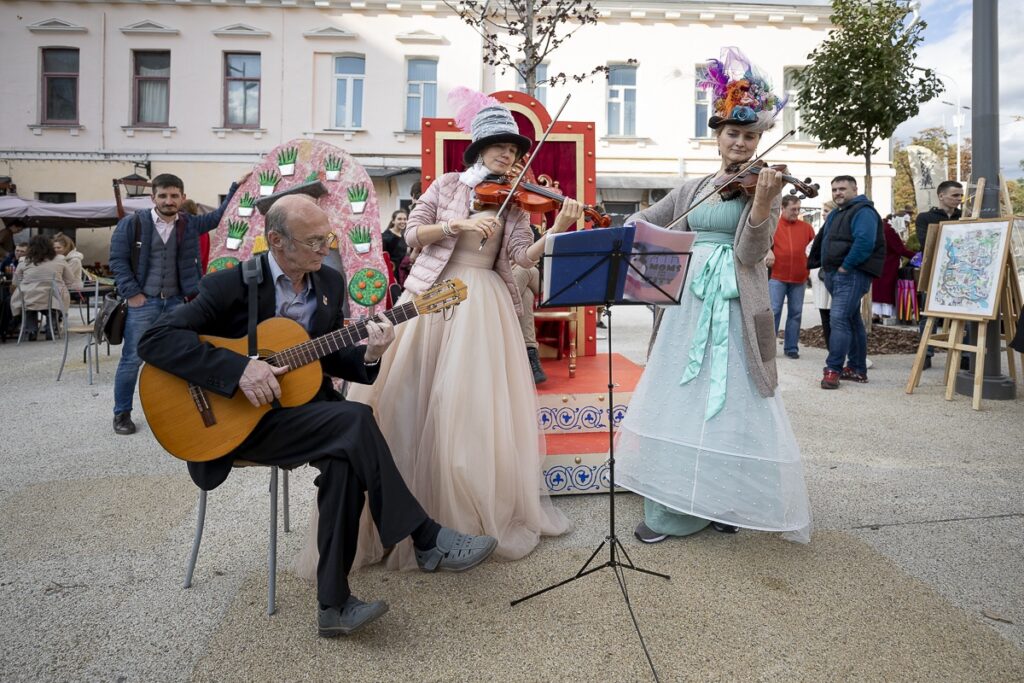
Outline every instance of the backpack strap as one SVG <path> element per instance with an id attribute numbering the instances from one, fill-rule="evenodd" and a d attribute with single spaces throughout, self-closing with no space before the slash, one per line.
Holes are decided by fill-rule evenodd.
<path id="1" fill-rule="evenodd" d="M 248 356 L 254 359 L 258 357 L 257 338 L 256 330 L 258 321 L 258 285 L 263 281 L 263 272 L 260 257 L 254 257 L 242 263 L 243 280 L 248 286 Z"/>
<path id="2" fill-rule="evenodd" d="M 141 221 L 137 211 L 134 215 L 134 241 L 133 239 L 130 255 L 130 262 L 133 275 L 137 276 L 141 249 Z"/>

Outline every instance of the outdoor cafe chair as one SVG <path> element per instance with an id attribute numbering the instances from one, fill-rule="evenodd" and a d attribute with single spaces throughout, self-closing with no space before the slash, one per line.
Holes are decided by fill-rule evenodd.
<path id="1" fill-rule="evenodd" d="M 88 367 L 88 384 L 93 385 L 93 364 L 98 375 L 99 369 L 99 341 L 95 336 L 95 324 L 85 324 L 85 316 L 83 316 L 83 324 L 71 325 L 69 317 L 69 311 L 63 311 L 64 329 L 64 343 L 63 354 L 56 381 L 60 381 L 66 363 L 70 336 L 74 334 L 86 334 L 86 343 L 83 349 L 83 361 Z M 99 291 L 99 280 L 92 282 L 94 288 L 93 305 L 98 308 L 88 317 L 93 318 L 99 313 L 98 309 L 100 304 Z"/>

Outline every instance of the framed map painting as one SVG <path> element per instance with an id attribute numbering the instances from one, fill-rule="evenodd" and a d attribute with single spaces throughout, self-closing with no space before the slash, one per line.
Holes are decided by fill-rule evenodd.
<path id="1" fill-rule="evenodd" d="M 1005 265 L 1009 249 L 1011 220 L 1003 218 L 948 222 L 940 223 L 927 294 L 925 315 L 939 317 L 955 317 L 982 320 L 995 319 L 1006 270 Z"/>

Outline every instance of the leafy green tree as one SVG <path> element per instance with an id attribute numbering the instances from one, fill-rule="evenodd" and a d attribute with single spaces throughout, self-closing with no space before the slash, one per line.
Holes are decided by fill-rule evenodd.
<path id="1" fill-rule="evenodd" d="M 1006 180 L 1007 188 L 1013 210 L 1013 214 L 1019 216 L 1024 214 L 1024 181 L 1020 180 Z"/>
<path id="2" fill-rule="evenodd" d="M 832 0 L 832 29 L 824 41 L 808 57 L 810 64 L 797 75 L 803 129 L 815 137 L 823 147 L 831 149 L 845 148 L 850 154 L 861 156 L 865 159 L 865 194 L 871 195 L 871 157 L 879 151 L 877 140 L 890 138 L 900 124 L 918 114 L 920 105 L 935 97 L 944 87 L 931 69 L 920 69 L 914 65 L 917 47 L 923 39 L 924 22 L 907 22 L 912 11 L 904 0 Z"/>

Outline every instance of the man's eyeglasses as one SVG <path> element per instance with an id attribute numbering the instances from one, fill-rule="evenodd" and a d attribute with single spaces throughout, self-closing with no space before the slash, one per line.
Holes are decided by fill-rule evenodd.
<path id="1" fill-rule="evenodd" d="M 306 247 L 313 251 L 317 252 L 322 251 L 325 247 L 331 249 L 335 247 L 337 243 L 337 237 L 333 232 L 324 236 L 312 238 L 305 240 L 298 240 L 290 236 L 288 238 L 295 243 Z"/>

